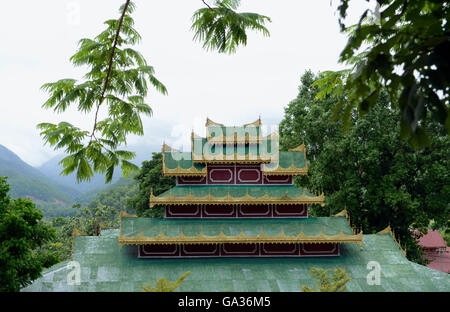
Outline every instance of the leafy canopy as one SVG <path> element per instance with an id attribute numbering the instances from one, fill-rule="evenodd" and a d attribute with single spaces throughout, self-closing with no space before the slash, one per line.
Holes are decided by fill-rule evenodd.
<path id="1" fill-rule="evenodd" d="M 144 102 L 148 92 L 148 87 L 152 86 L 161 93 L 167 94 L 166 88 L 154 75 L 154 68 L 148 64 L 142 55 L 131 47 L 140 41 L 141 37 L 133 27 L 134 22 L 131 15 L 135 7 L 133 3 L 128 0 L 120 9 L 121 15 L 119 19 L 112 19 L 105 22 L 107 28 L 93 39 L 84 38 L 80 40 L 78 50 L 70 59 L 74 66 L 84 66 L 89 69 L 80 82 L 74 79 L 64 79 L 51 83 L 43 84 L 42 89 L 48 92 L 50 96 L 42 106 L 47 109 L 52 109 L 58 113 L 63 113 L 72 105 L 76 105 L 79 112 L 84 113 L 93 113 L 94 124 L 91 131 L 83 130 L 68 122 L 61 122 L 57 124 L 47 123 L 40 123 L 38 127 L 45 142 L 56 149 L 62 149 L 69 155 L 60 162 L 64 169 L 61 174 L 67 175 L 75 171 L 78 182 L 88 180 L 96 173 L 106 174 L 106 183 L 111 181 L 115 167 L 120 165 L 125 176 L 137 170 L 137 166 L 129 161 L 135 156 L 134 152 L 119 149 L 121 145 L 126 145 L 128 134 L 144 135 L 141 114 L 150 116 L 152 111 L 149 105 Z M 100 108 L 106 106 L 108 116 L 102 120 L 98 120 Z"/>
<path id="2" fill-rule="evenodd" d="M 138 184 L 138 193 L 133 197 L 128 200 L 127 205 L 130 209 L 136 211 L 138 216 L 142 216 L 163 217 L 164 211 L 162 206 L 156 206 L 151 209 L 149 207 L 150 190 L 152 189 L 155 196 L 156 196 L 166 191 L 175 186 L 176 182 L 174 177 L 166 176 L 162 176 L 162 159 L 163 161 L 162 153 L 153 153 L 153 158 L 149 161 L 144 161 L 138 174 L 134 178 Z"/>
<path id="3" fill-rule="evenodd" d="M 203 47 L 207 50 L 216 50 L 220 53 L 226 53 L 231 54 L 235 52 L 238 46 L 247 44 L 247 37 L 246 30 L 253 30 L 261 32 L 265 36 L 269 36 L 269 32 L 264 23 L 271 21 L 269 17 L 253 13 L 239 13 L 235 12 L 241 2 L 238 0 L 214 0 L 213 7 L 204 2 L 207 7 L 197 10 L 194 14 L 192 18 L 193 23 L 191 29 L 195 32 L 193 40 L 203 42 Z"/>
<path id="4" fill-rule="evenodd" d="M 8 194 L 9 190 L 9 186 L 5 177 L 0 177 L 0 283 L 0 292 L 11 291 L 18 291 L 29 284 L 40 276 L 43 269 L 56 263 L 58 259 L 47 253 L 38 253 L 33 252 L 48 241 L 54 238 L 55 232 L 42 223 L 43 216 L 41 211 L 37 209 L 31 200 L 20 198 L 12 200 Z"/>
<path id="5" fill-rule="evenodd" d="M 337 110 L 341 112 L 344 122 L 349 122 L 351 109 L 357 107 L 362 115 L 374 107 L 382 89 L 388 92 L 394 107 L 397 107 L 400 121 L 400 132 L 403 138 L 409 138 L 415 148 L 427 146 L 431 143 L 424 124 L 431 119 L 436 121 L 450 133 L 450 66 L 448 60 L 450 53 L 450 30 L 448 21 L 450 14 L 450 2 L 440 0 L 417 0 L 413 1 L 395 0 L 378 0 L 376 9 L 372 17 L 370 10 L 366 10 L 355 27 L 347 28 L 344 23 L 350 0 L 341 0 L 338 8 L 340 16 L 339 20 L 342 30 L 351 30 L 347 44 L 340 56 L 340 61 L 354 64 L 350 71 L 343 75 L 344 79 L 335 81 L 343 87 L 345 98 L 337 105 Z M 328 82 L 333 82 L 333 73 Z M 362 56 L 355 62 L 358 55 Z M 359 53 L 363 48 L 363 54 Z"/>
<path id="6" fill-rule="evenodd" d="M 450 195 L 450 157 L 450 138 L 436 121 L 427 120 L 427 131 L 430 135 L 431 146 L 417 152 L 401 137 L 399 131 L 398 109 L 392 109 L 388 93 L 382 90 L 375 106 L 364 116 L 359 116 L 353 111 L 351 115 L 351 127 L 346 133 L 342 128 L 342 120 L 334 121 L 333 117 L 335 105 L 341 99 L 332 95 L 320 100 L 316 98 L 320 89 L 314 83 L 321 78 L 307 71 L 302 77 L 298 95 L 285 109 L 285 115 L 279 127 L 281 149 L 294 148 L 304 141 L 306 145 L 310 162 L 309 174 L 296 179 L 297 184 L 311 190 L 324 190 L 326 203 L 324 207 L 313 206 L 311 212 L 316 216 L 329 216 L 337 213 L 345 208 L 349 213 L 352 224 L 358 231 L 361 227 L 364 233 L 376 233 L 390 225 L 403 246 L 406 244 L 407 255 L 410 260 L 421 262 L 421 254 L 415 239 L 411 237 L 411 229 L 417 229 L 425 233 L 432 219 L 435 228 L 445 228 L 448 223 Z"/>

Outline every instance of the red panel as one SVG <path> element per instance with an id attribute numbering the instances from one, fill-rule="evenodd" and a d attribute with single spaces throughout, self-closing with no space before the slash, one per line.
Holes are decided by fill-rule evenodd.
<path id="1" fill-rule="evenodd" d="M 192 257 L 214 256 L 219 256 L 220 254 L 220 249 L 219 245 L 215 244 L 188 244 L 184 245 L 181 245 L 181 256 Z"/>
<path id="2" fill-rule="evenodd" d="M 226 244 L 222 244 L 222 255 L 225 256 L 254 256 L 259 255 L 259 244 L 238 244 L 224 243 Z"/>
<path id="3" fill-rule="evenodd" d="M 206 180 L 207 180 L 206 176 L 202 176 L 198 177 L 199 176 L 195 176 L 191 177 L 177 177 L 177 183 L 181 185 L 186 184 L 206 184 Z"/>
<path id="4" fill-rule="evenodd" d="M 271 206 L 265 205 L 243 205 L 238 207 L 238 217 L 271 217 L 272 215 L 272 211 Z"/>
<path id="5" fill-rule="evenodd" d="M 236 206 L 228 205 L 213 205 L 209 206 L 203 206 L 202 217 L 206 218 L 210 217 L 214 218 L 235 218 L 236 216 L 236 212 L 237 208 Z"/>
<path id="6" fill-rule="evenodd" d="M 169 218 L 178 217 L 201 217 L 201 210 L 200 206 L 196 205 L 175 205 L 171 206 L 166 206 L 165 211 L 165 217 Z"/>
<path id="7" fill-rule="evenodd" d="M 165 215 L 166 218 L 273 218 L 285 218 L 289 217 L 298 218 L 308 218 L 308 208 L 306 204 L 303 205 L 280 205 L 276 206 L 272 205 L 205 205 L 180 205 L 166 206 Z"/>
<path id="8" fill-rule="evenodd" d="M 285 256 L 290 257 L 303 257 L 312 256 L 316 257 L 325 256 L 339 256 L 339 244 L 328 243 L 322 244 L 235 244 L 228 243 L 224 244 L 197 244 L 175 245 L 139 245 L 139 258 L 166 258 L 173 257 L 177 258 L 188 257 L 218 257 L 222 256 L 227 257 L 281 257 Z"/>
<path id="9" fill-rule="evenodd" d="M 303 205 L 282 205 L 274 206 L 273 211 L 273 216 L 276 217 L 307 217 L 308 213 L 307 205 L 305 204 L 301 204 Z"/>
<path id="10" fill-rule="evenodd" d="M 264 176 L 264 184 L 289 184 L 289 185 L 293 183 L 292 176 L 277 176 L 267 175 L 269 176 Z"/>
<path id="11" fill-rule="evenodd" d="M 212 167 L 208 167 L 208 184 L 234 184 L 235 181 L 234 176 L 234 166 L 210 166 Z"/>
<path id="12" fill-rule="evenodd" d="M 179 256 L 179 252 L 178 245 L 139 245 L 139 257 L 143 258 L 144 257 L 174 257 Z"/>
<path id="13" fill-rule="evenodd" d="M 261 244 L 261 255 L 266 256 L 273 256 L 290 255 L 292 256 L 299 255 L 299 244 L 272 244 L 269 243 L 265 244 Z"/>
<path id="14" fill-rule="evenodd" d="M 236 169 L 236 184 L 262 184 L 262 176 L 260 168 L 260 166 L 237 166 Z"/>
<path id="15" fill-rule="evenodd" d="M 335 243 L 323 243 L 321 244 L 302 244 L 300 247 L 300 255 L 303 256 L 314 256 L 339 255 L 339 244 Z"/>

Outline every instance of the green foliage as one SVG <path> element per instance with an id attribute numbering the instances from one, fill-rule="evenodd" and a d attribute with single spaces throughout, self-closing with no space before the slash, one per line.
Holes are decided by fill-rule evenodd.
<path id="1" fill-rule="evenodd" d="M 153 67 L 148 65 L 143 56 L 138 52 L 129 47 L 138 43 L 141 37 L 133 27 L 134 22 L 130 15 L 134 9 L 134 4 L 128 0 L 120 9 L 121 18 L 106 21 L 107 28 L 93 39 L 80 39 L 78 50 L 70 59 L 75 66 L 85 66 L 90 69 L 84 76 L 81 82 L 74 79 L 63 79 L 53 83 L 45 83 L 41 88 L 50 94 L 49 99 L 43 104 L 43 108 L 52 109 L 58 113 L 64 112 L 72 105 L 76 105 L 79 112 L 86 113 L 95 112 L 94 118 L 94 125 L 92 131 L 83 130 L 67 122 L 61 122 L 57 124 L 47 123 L 40 123 L 38 127 L 45 142 L 56 149 L 63 149 L 68 155 L 59 163 L 64 167 L 62 174 L 67 175 L 75 171 L 78 182 L 88 180 L 96 173 L 106 174 L 106 182 L 110 182 L 116 166 L 120 165 L 125 176 L 139 168 L 128 161 L 134 157 L 135 153 L 117 149 L 122 145 L 126 145 L 128 134 L 143 135 L 143 129 L 141 114 L 151 115 L 152 109 L 143 101 L 148 93 L 148 86 L 152 85 L 158 91 L 166 95 L 166 89 L 163 84 L 156 79 Z M 102 120 L 97 120 L 100 108 L 107 104 L 108 116 Z"/>
<path id="2" fill-rule="evenodd" d="M 449 95 L 450 87 L 450 69 L 448 59 L 450 52 L 450 30 L 448 21 L 450 6 L 447 1 L 420 0 L 413 1 L 389 0 L 379 2 L 374 18 L 370 18 L 370 10 L 365 11 L 357 26 L 351 28 L 350 36 L 346 46 L 341 53 L 340 61 L 353 63 L 351 71 L 344 76 L 343 87 L 346 95 L 345 100 L 340 102 L 337 108 L 345 122 L 349 123 L 351 117 L 349 113 L 353 108 L 358 107 L 360 113 L 364 114 L 374 107 L 382 89 L 388 92 L 400 123 L 399 131 L 403 138 L 410 138 L 411 144 L 417 148 L 431 145 L 427 124 L 436 121 L 450 133 Z M 341 0 L 339 7 L 341 30 L 349 30 L 343 23 L 348 8 L 349 0 Z M 364 57 L 354 62 L 355 57 L 364 46 Z"/>
<path id="3" fill-rule="evenodd" d="M 50 266 L 56 263 L 58 259 L 52 254 L 41 254 L 34 251 L 53 238 L 55 233 L 42 222 L 42 214 L 29 199 L 18 198 L 12 200 L 8 194 L 9 188 L 5 177 L 0 177 L 0 282 L 0 291 L 18 291 L 23 287 L 29 284 L 35 279 L 39 277 L 43 268 Z"/>
<path id="4" fill-rule="evenodd" d="M 60 261 L 69 260 L 71 256 L 72 238 L 72 234 L 75 228 L 80 231 L 90 236 L 96 236 L 100 234 L 100 227 L 109 228 L 119 228 L 119 212 L 120 210 L 110 206 L 103 205 L 97 201 L 93 201 L 88 205 L 83 207 L 79 204 L 74 205 L 72 208 L 76 214 L 74 216 L 66 217 L 56 217 L 48 221 L 48 225 L 52 227 L 56 233 L 55 237 L 39 249 L 40 253 L 52 255 Z"/>
<path id="5" fill-rule="evenodd" d="M 346 286 L 347 282 L 351 279 L 348 273 L 346 273 L 344 269 L 338 268 L 335 270 L 331 270 L 318 269 L 314 267 L 310 269 L 310 273 L 313 277 L 317 279 L 317 289 L 313 289 L 307 286 L 302 286 L 302 292 L 343 292 L 347 291 Z M 328 275 L 330 271 L 331 275 Z"/>
<path id="6" fill-rule="evenodd" d="M 162 153 L 153 153 L 153 157 L 152 160 L 143 162 L 139 174 L 135 176 L 139 189 L 137 195 L 128 201 L 128 206 L 136 212 L 138 216 L 144 216 L 163 217 L 163 208 L 156 206 L 151 209 L 149 207 L 150 190 L 152 189 L 155 196 L 156 196 L 166 191 L 175 186 L 175 177 L 166 177 L 162 175 Z"/>
<path id="7" fill-rule="evenodd" d="M 135 179 L 131 178 L 127 179 L 122 178 L 105 189 L 97 193 L 93 199 L 89 202 L 88 207 L 94 207 L 99 205 L 99 204 L 110 207 L 116 210 L 116 211 L 125 210 L 131 213 L 135 213 L 135 210 L 129 206 L 129 200 L 137 195 L 138 191 L 138 185 Z"/>
<path id="8" fill-rule="evenodd" d="M 247 44 L 247 39 L 246 30 L 253 30 L 261 32 L 265 36 L 269 36 L 269 32 L 264 24 L 271 21 L 269 17 L 253 13 L 239 13 L 235 12 L 241 2 L 238 0 L 214 0 L 214 8 L 204 2 L 207 8 L 202 8 L 196 11 L 192 17 L 193 23 L 191 29 L 195 32 L 194 36 L 194 40 L 203 42 L 203 48 L 210 50 L 216 50 L 220 53 L 226 53 L 231 54 L 235 52 L 238 46 Z"/>
<path id="9" fill-rule="evenodd" d="M 146 285 L 142 286 L 143 291 L 146 292 L 171 292 L 175 290 L 177 288 L 183 283 L 185 278 L 190 274 L 190 271 L 187 271 L 174 282 L 169 281 L 164 278 L 161 278 L 157 280 L 155 288 L 151 285 Z"/>
<path id="10" fill-rule="evenodd" d="M 313 83 L 319 78 L 307 71 L 302 77 L 298 96 L 285 109 L 285 116 L 280 125 L 280 145 L 282 149 L 291 148 L 305 142 L 310 163 L 309 175 L 297 178 L 296 183 L 311 190 L 323 191 L 325 195 L 325 207 L 313 206 L 311 213 L 316 216 L 328 216 L 345 209 L 349 212 L 353 226 L 365 233 L 375 233 L 383 229 L 389 224 L 407 251 L 407 255 L 410 260 L 422 263 L 421 251 L 411 233 L 412 229 L 426 230 L 431 219 L 437 229 L 444 226 L 448 223 L 450 195 L 450 156 L 450 141 L 444 130 L 435 122 L 427 121 L 427 130 L 430 134 L 431 146 L 420 151 L 416 151 L 400 137 L 399 129 L 398 110 L 392 108 L 388 94 L 382 90 L 375 106 L 364 117 L 359 117 L 353 109 L 350 113 L 352 127 L 346 132 L 342 128 L 342 120 L 334 121 L 333 117 L 335 104 L 341 99 L 329 95 L 320 100 L 316 96 L 320 89 Z"/>

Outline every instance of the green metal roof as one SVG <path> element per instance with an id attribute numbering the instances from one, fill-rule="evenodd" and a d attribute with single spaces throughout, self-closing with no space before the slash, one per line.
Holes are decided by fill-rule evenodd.
<path id="1" fill-rule="evenodd" d="M 291 151 L 283 151 L 279 152 L 279 166 L 283 168 L 288 168 L 292 166 L 292 165 L 296 168 L 305 168 L 306 166 L 306 162 L 305 155 L 303 152 Z"/>
<path id="2" fill-rule="evenodd" d="M 156 236 L 162 233 L 168 236 L 177 236 L 182 232 L 184 235 L 191 236 L 199 235 L 201 231 L 205 235 L 210 236 L 219 235 L 221 231 L 227 236 L 239 235 L 241 231 L 246 235 L 258 235 L 262 231 L 265 235 L 269 235 L 273 236 L 277 235 L 282 231 L 287 235 L 297 235 L 302 232 L 306 235 L 311 236 L 319 235 L 321 231 L 326 235 L 336 235 L 341 232 L 351 235 L 352 231 L 345 217 L 322 217 L 318 218 L 294 218 L 272 219 L 175 219 L 153 218 L 122 218 L 122 235 L 126 237 L 138 236 L 141 232 L 146 236 Z"/>
<path id="3" fill-rule="evenodd" d="M 262 204 L 266 205 L 271 204 L 324 204 L 324 195 L 314 195 L 305 190 L 292 185 L 197 185 L 193 186 L 187 185 L 177 185 L 169 190 L 155 197 L 151 192 L 150 201 L 150 207 L 159 204 L 228 204 Z"/>
<path id="4" fill-rule="evenodd" d="M 229 195 L 233 198 L 245 197 L 247 194 L 254 198 L 262 198 L 267 194 L 269 198 L 296 198 L 301 196 L 312 197 L 316 197 L 317 195 L 312 194 L 305 189 L 292 185 L 197 185 L 193 186 L 187 185 L 178 185 L 159 195 L 158 198 L 165 198 L 171 196 L 178 198 L 183 198 L 191 195 L 194 197 L 207 197 L 209 194 L 214 197 L 218 198 L 222 198 Z"/>
<path id="5" fill-rule="evenodd" d="M 221 126 L 211 125 L 207 127 L 207 140 L 214 140 L 219 139 L 220 141 L 225 140 L 228 142 L 234 142 L 235 136 L 239 139 L 247 138 L 251 140 L 255 140 L 262 137 L 262 132 L 260 126 Z"/>
<path id="6" fill-rule="evenodd" d="M 163 278 L 174 281 L 188 270 L 192 271 L 177 291 L 238 291 L 299 292 L 302 285 L 315 287 L 315 280 L 307 273 L 311 267 L 330 269 L 342 266 L 350 275 L 351 279 L 347 286 L 348 291 L 450 291 L 450 275 L 408 261 L 399 249 L 397 244 L 389 234 L 364 235 L 364 245 L 361 250 L 358 244 L 345 244 L 341 246 L 341 255 L 336 257 L 278 258 L 235 258 L 183 259 L 137 259 L 137 246 L 118 247 L 118 230 L 103 230 L 101 236 L 96 237 L 84 236 L 75 236 L 73 260 L 79 262 L 81 271 L 81 285 L 67 285 L 67 275 L 70 271 L 63 262 L 43 272 L 43 276 L 22 291 L 140 291 L 143 284 L 155 284 L 156 279 Z M 377 261 L 381 266 L 381 285 L 367 285 L 367 275 L 371 270 L 366 269 L 369 261 Z"/>
<path id="7" fill-rule="evenodd" d="M 192 137 L 192 155 L 193 161 L 200 161 L 204 162 L 213 161 L 219 161 L 223 162 L 232 161 L 234 162 L 239 161 L 264 161 L 266 162 L 278 159 L 278 138 L 263 138 L 260 143 L 247 145 L 221 144 L 210 143 L 206 138 L 198 137 Z"/>
<path id="8" fill-rule="evenodd" d="M 174 169 L 178 167 L 178 166 L 183 169 L 188 169 L 192 167 L 193 167 L 199 170 L 203 169 L 207 165 L 200 163 L 193 163 L 192 161 L 191 152 L 166 151 L 164 153 L 164 163 L 166 167 L 170 169 Z"/>

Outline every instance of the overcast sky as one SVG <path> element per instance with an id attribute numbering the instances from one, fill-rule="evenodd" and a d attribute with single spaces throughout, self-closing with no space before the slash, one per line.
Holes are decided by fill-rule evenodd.
<path id="1" fill-rule="evenodd" d="M 321 0 L 244 0 L 238 11 L 250 11 L 269 16 L 273 20 L 268 25 L 270 38 L 257 33 L 249 33 L 247 46 L 238 49 L 237 53 L 230 56 L 202 50 L 200 43 L 192 41 L 193 34 L 190 30 L 192 14 L 204 5 L 201 0 L 134 0 L 137 9 L 133 15 L 136 30 L 142 35 L 142 43 L 136 48 L 156 70 L 156 76 L 168 88 L 168 96 L 163 96 L 150 89 L 147 101 L 153 109 L 153 117 L 144 119 L 145 136 L 130 138 L 130 145 L 146 146 L 151 151 L 159 150 L 163 141 L 173 146 L 185 148 L 192 128 L 201 136 L 206 117 L 229 126 L 252 122 L 260 116 L 270 131 L 282 120 L 285 106 L 296 97 L 300 77 L 305 70 L 310 69 L 315 72 L 343 68 L 337 62 L 339 54 L 346 42 L 346 36 L 340 34 L 336 9 L 337 1 Z M 0 143 L 13 151 L 31 165 L 37 166 L 59 153 L 44 145 L 35 126 L 41 122 L 68 121 L 75 125 L 92 129 L 93 115 L 82 115 L 74 110 L 58 115 L 41 107 L 48 95 L 39 89 L 42 84 L 65 78 L 81 78 L 86 68 L 74 68 L 69 60 L 76 50 L 78 40 L 82 38 L 93 38 L 105 28 L 103 21 L 119 17 L 118 9 L 124 0 L 15 0 L 2 2 L 2 17 L 0 21 L 0 34 L 2 41 L 0 48 Z M 356 22 L 363 11 L 369 4 L 364 0 L 355 0 L 350 2 L 351 7 L 348 22 Z"/>

